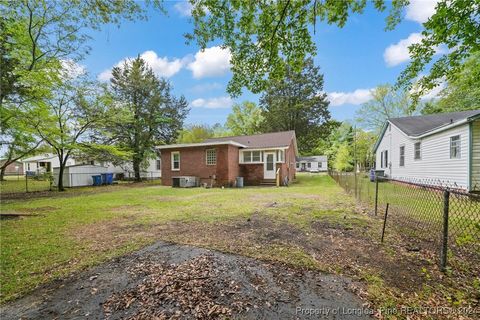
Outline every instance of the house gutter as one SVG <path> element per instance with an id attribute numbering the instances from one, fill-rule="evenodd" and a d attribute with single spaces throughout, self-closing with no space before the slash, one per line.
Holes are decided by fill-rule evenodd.
<path id="1" fill-rule="evenodd" d="M 213 142 L 209 142 L 193 143 L 179 144 L 165 145 L 154 147 L 159 150 L 166 149 L 173 149 L 181 148 L 198 147 L 207 146 L 228 145 L 233 145 L 239 147 L 245 148 L 248 147 L 244 145 L 234 141 L 228 140 L 230 141 Z"/>

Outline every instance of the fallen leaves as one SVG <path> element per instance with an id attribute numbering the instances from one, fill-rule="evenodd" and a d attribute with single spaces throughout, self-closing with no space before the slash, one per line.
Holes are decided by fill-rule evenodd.
<path id="1" fill-rule="evenodd" d="M 140 263 L 128 271 L 132 273 L 141 273 L 146 275 L 142 283 L 129 291 L 115 294 L 104 303 L 104 312 L 107 317 L 118 310 L 133 311 L 129 319 L 177 319 L 181 318 L 206 319 L 227 318 L 236 313 L 246 309 L 245 297 L 236 296 L 239 291 L 239 283 L 224 276 L 228 271 L 223 265 L 219 265 L 215 258 L 211 255 L 203 255 L 179 265 L 162 266 L 156 263 L 148 262 Z M 224 273 L 222 277 L 218 275 Z"/>

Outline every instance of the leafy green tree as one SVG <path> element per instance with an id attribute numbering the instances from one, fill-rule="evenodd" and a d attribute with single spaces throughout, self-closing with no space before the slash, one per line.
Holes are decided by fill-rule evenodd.
<path id="1" fill-rule="evenodd" d="M 386 85 L 381 85 L 371 91 L 373 99 L 363 104 L 360 109 L 356 113 L 356 121 L 364 128 L 378 133 L 387 119 L 391 118 L 411 115 L 413 112 L 411 106 L 411 99 L 409 93 L 403 90 L 395 90 L 395 88 L 388 84 Z"/>
<path id="2" fill-rule="evenodd" d="M 228 0 L 222 1 L 212 0 L 192 1 L 193 7 L 192 14 L 195 28 L 193 32 L 186 36 L 188 40 L 197 42 L 201 48 L 205 48 L 214 41 L 219 41 L 230 50 L 233 75 L 227 90 L 233 95 L 238 95 L 244 87 L 255 93 L 263 91 L 272 80 L 281 80 L 290 67 L 299 72 L 303 66 L 305 57 L 317 55 L 317 49 L 314 42 L 318 22 L 324 22 L 342 27 L 347 23 L 350 14 L 362 13 L 368 1 L 362 0 L 336 1 L 303 1 L 283 0 L 267 2 L 263 1 L 238 1 Z M 458 65 L 466 56 L 478 50 L 480 35 L 479 2 L 468 0 L 441 0 L 437 5 L 434 15 L 424 24 L 423 39 L 420 44 L 412 46 L 411 51 L 412 61 L 399 79 L 400 84 L 409 88 L 418 76 L 433 62 L 429 75 L 423 78 L 419 84 L 420 93 L 431 88 L 445 76 L 456 74 Z M 400 22 L 404 7 L 410 2 L 406 0 L 394 1 L 376 0 L 372 3 L 380 13 L 388 9 L 386 29 L 391 31 Z M 434 62 L 436 48 L 443 44 L 450 49 Z"/>
<path id="3" fill-rule="evenodd" d="M 410 89 L 413 85 L 415 90 L 413 94 L 414 101 L 418 101 L 423 94 L 436 87 L 445 79 L 450 82 L 462 71 L 462 63 L 470 56 L 475 55 L 480 49 L 480 2 L 469 0 L 442 0 L 437 3 L 434 14 L 423 24 L 422 41 L 409 47 L 410 55 L 412 59 L 407 68 L 403 71 L 398 80 L 399 85 Z M 433 59 L 442 45 L 446 48 L 438 59 Z M 426 68 L 430 69 L 428 74 L 415 81 Z M 477 76 L 476 80 L 477 88 L 480 84 L 480 80 Z"/>
<path id="4" fill-rule="evenodd" d="M 474 54 L 466 60 L 460 72 L 448 82 L 446 87 L 440 92 L 439 99 L 426 104 L 421 110 L 423 114 L 428 114 L 444 112 L 449 112 L 469 110 L 475 110 L 480 108 L 479 104 L 480 98 L 480 52 Z"/>
<path id="5" fill-rule="evenodd" d="M 365 131 L 361 129 L 357 128 L 355 132 L 356 132 L 354 144 L 354 160 L 356 156 L 357 167 L 359 171 L 365 171 L 372 167 L 373 167 L 374 159 L 373 146 L 376 142 L 377 136 L 376 134 L 370 131 Z"/>
<path id="6" fill-rule="evenodd" d="M 63 180 L 63 173 L 68 159 L 76 152 L 82 149 L 82 146 L 88 144 L 88 136 L 91 131 L 104 120 L 105 114 L 105 102 L 104 93 L 93 84 L 86 81 L 83 77 L 79 78 L 73 78 L 63 77 L 63 81 L 61 85 L 56 88 L 49 97 L 42 100 L 33 102 L 34 106 L 27 117 L 32 123 L 37 135 L 52 149 L 57 156 L 59 163 L 58 181 L 57 186 L 59 191 L 64 191 Z"/>
<path id="7" fill-rule="evenodd" d="M 188 126 L 180 131 L 179 136 L 177 140 L 178 143 L 195 143 L 204 141 L 206 139 L 214 137 L 214 131 L 210 126 L 206 125 L 200 125 L 196 124 Z"/>
<path id="8" fill-rule="evenodd" d="M 293 70 L 287 70 L 286 76 L 281 80 L 272 81 L 260 100 L 260 105 L 263 111 L 264 120 L 262 126 L 263 132 L 270 132 L 291 130 L 295 130 L 298 142 L 298 146 L 300 153 L 309 153 L 317 145 L 317 141 L 327 136 L 329 132 L 326 123 L 330 118 L 330 113 L 328 109 L 328 102 L 326 94 L 322 93 L 323 89 L 323 75 L 320 73 L 319 68 L 314 66 L 312 59 L 307 59 L 304 69 L 300 72 L 296 72 Z"/>
<path id="9" fill-rule="evenodd" d="M 171 92 L 172 88 L 166 80 L 157 78 L 153 71 L 142 58 L 138 57 L 126 62 L 121 66 L 112 68 L 111 90 L 112 102 L 109 112 L 115 115 L 104 124 L 103 133 L 106 137 L 106 142 L 117 146 L 132 153 L 132 162 L 136 180 L 141 181 L 140 171 L 143 163 L 156 152 L 154 148 L 158 144 L 174 142 L 177 138 L 178 133 L 188 112 L 188 103 L 184 97 L 174 97 Z"/>
<path id="10" fill-rule="evenodd" d="M 333 168 L 337 171 L 351 171 L 353 168 L 352 153 L 351 146 L 347 142 L 343 142 L 338 146 L 337 153 L 333 161 Z"/>
<path id="11" fill-rule="evenodd" d="M 232 112 L 228 115 L 226 123 L 226 127 L 232 131 L 233 135 L 251 135 L 261 133 L 261 125 L 264 119 L 262 114 L 262 110 L 253 102 L 246 101 L 239 104 L 235 104 L 232 109 Z"/>
<path id="12" fill-rule="evenodd" d="M 104 24 L 118 24 L 123 20 L 146 19 L 146 8 L 151 5 L 156 8 L 162 9 L 160 1 L 154 0 L 140 3 L 132 0 L 119 1 L 101 0 L 87 0 L 83 1 L 71 0 L 1 0 L 0 5 L 0 109 L 3 145 L 7 144 L 6 155 L 12 159 L 25 156 L 33 152 L 40 143 L 39 137 L 31 132 L 36 132 L 35 121 L 27 121 L 31 106 L 45 100 L 54 99 L 58 92 L 52 92 L 63 85 L 61 77 L 65 63 L 74 63 L 82 58 L 90 51 L 86 43 L 90 39 L 91 30 L 97 30 Z"/>
<path id="13" fill-rule="evenodd" d="M 187 126 L 180 131 L 177 141 L 177 143 L 194 143 L 201 142 L 205 140 L 210 138 L 228 136 L 234 134 L 219 123 L 217 123 L 212 126 L 205 124 L 195 124 Z"/>

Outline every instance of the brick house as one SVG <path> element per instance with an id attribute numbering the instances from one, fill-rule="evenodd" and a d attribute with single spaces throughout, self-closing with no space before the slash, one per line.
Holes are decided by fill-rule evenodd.
<path id="1" fill-rule="evenodd" d="M 215 186 L 235 186 L 237 176 L 243 177 L 245 185 L 274 184 L 278 173 L 282 186 L 295 178 L 295 161 L 298 154 L 295 133 L 294 131 L 279 132 L 245 136 L 236 136 L 208 139 L 200 143 L 177 144 L 160 146 L 158 148 L 161 154 L 162 162 L 162 185 L 172 186 L 172 177 L 185 176 L 194 176 L 199 178 L 200 182 Z"/>

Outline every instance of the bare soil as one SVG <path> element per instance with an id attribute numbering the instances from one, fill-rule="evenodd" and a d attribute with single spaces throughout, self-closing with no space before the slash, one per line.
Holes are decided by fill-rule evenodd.
<path id="1" fill-rule="evenodd" d="M 270 263 L 235 255 L 189 246 L 158 242 L 137 252 L 115 259 L 84 272 L 78 273 L 39 288 L 31 294 L 4 306 L 1 311 L 3 319 L 74 319 L 78 318 L 97 319 L 167 319 L 206 319 L 229 318 L 252 319 L 300 319 L 313 317 L 306 312 L 322 312 L 321 319 L 367 319 L 371 311 L 364 309 L 362 302 L 350 289 L 356 285 L 346 278 L 303 269 L 295 269 L 279 263 Z"/>

